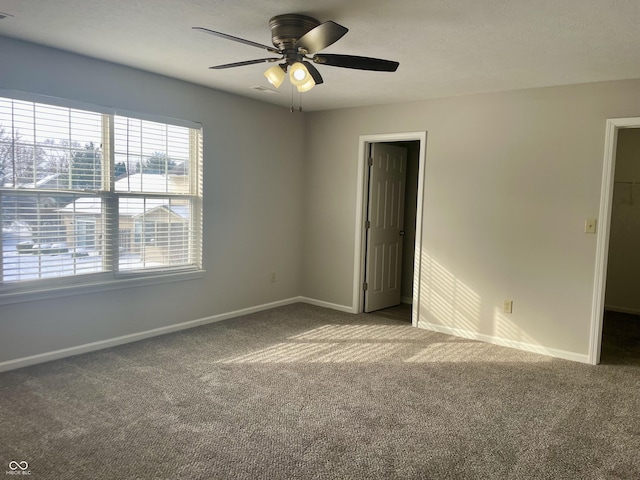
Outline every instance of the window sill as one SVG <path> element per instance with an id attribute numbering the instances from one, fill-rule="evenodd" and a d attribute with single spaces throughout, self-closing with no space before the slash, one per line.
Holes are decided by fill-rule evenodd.
<path id="1" fill-rule="evenodd" d="M 4 293 L 0 293 L 0 306 L 9 304 L 30 302 L 68 296 L 72 296 L 120 289 L 163 284 L 204 278 L 206 270 L 190 270 L 179 272 L 172 272 L 152 275 L 146 274 L 126 276 L 110 279 L 92 279 L 88 282 L 81 285 L 62 285 L 38 288 Z"/>

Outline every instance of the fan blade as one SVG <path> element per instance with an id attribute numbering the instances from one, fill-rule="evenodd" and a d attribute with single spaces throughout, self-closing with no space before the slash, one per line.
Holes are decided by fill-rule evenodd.
<path id="1" fill-rule="evenodd" d="M 347 28 L 331 21 L 327 21 L 313 28 L 305 34 L 296 42 L 295 47 L 304 49 L 306 53 L 313 54 L 333 44 L 348 32 Z"/>
<path id="2" fill-rule="evenodd" d="M 320 55 L 315 55 L 312 59 L 314 63 L 332 66 L 355 69 L 388 72 L 395 72 L 399 66 L 398 62 L 374 58 L 347 55 L 327 54 L 322 54 Z"/>
<path id="3" fill-rule="evenodd" d="M 312 64 L 307 61 L 303 61 L 302 63 L 304 64 L 312 77 L 316 85 L 322 84 L 323 83 L 323 79 L 319 72 Z"/>
<path id="4" fill-rule="evenodd" d="M 273 53 L 280 54 L 279 50 L 275 48 L 255 42 L 237 37 L 227 34 L 220 32 L 215 31 L 202 27 L 192 27 L 192 29 L 230 40 L 251 46 L 266 50 Z"/>
<path id="5" fill-rule="evenodd" d="M 277 58 L 264 58 L 262 59 L 258 59 L 245 61 L 226 64 L 208 67 L 211 69 L 224 69 L 236 67 L 256 64 L 260 63 L 275 62 L 281 60 Z"/>

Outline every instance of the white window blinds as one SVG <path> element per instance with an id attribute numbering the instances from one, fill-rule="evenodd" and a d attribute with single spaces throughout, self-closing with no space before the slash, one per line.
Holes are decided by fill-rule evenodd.
<path id="1" fill-rule="evenodd" d="M 0 287 L 14 287 L 33 282 L 51 282 L 88 274 L 117 276 L 134 273 L 150 275 L 182 269 L 200 269 L 202 253 L 202 142 L 200 129 L 125 116 L 8 98 L 0 96 L 0 207 L 2 258 L 0 269 Z"/>

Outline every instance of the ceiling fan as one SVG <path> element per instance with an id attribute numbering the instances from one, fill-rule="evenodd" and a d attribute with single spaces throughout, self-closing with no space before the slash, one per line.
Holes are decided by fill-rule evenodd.
<path id="1" fill-rule="evenodd" d="M 281 62 L 265 71 L 266 78 L 277 88 L 281 85 L 288 70 L 291 83 L 301 92 L 308 91 L 316 85 L 324 83 L 322 77 L 313 64 L 372 71 L 387 72 L 395 72 L 399 66 L 398 62 L 375 58 L 349 55 L 329 54 L 318 53 L 341 38 L 348 32 L 347 28 L 332 21 L 320 22 L 315 18 L 298 14 L 282 14 L 269 19 L 269 25 L 271 30 L 273 47 L 202 27 L 192 27 L 196 30 L 243 44 L 259 48 L 280 57 L 270 57 L 224 64 L 210 67 L 212 69 L 224 69 L 255 64 Z"/>

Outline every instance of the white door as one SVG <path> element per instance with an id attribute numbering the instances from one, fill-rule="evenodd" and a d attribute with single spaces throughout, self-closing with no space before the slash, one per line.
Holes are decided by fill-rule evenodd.
<path id="1" fill-rule="evenodd" d="M 367 246 L 365 268 L 365 300 L 364 311 L 369 312 L 401 304 L 401 277 L 403 230 L 407 153 L 405 148 L 387 144 L 377 143 L 372 145 L 370 167 L 367 224 Z"/>

